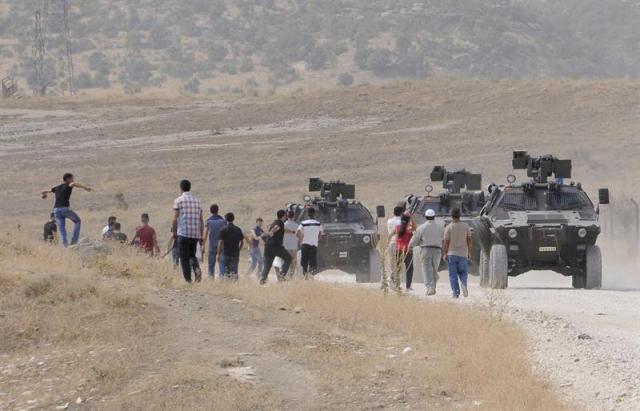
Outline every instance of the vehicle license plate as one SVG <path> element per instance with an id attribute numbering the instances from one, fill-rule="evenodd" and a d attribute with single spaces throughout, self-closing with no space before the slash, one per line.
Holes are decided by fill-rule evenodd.
<path id="1" fill-rule="evenodd" d="M 347 258 L 348 256 L 348 252 L 344 251 L 346 252 L 339 252 L 339 258 Z"/>
<path id="2" fill-rule="evenodd" d="M 541 252 L 556 252 L 557 250 L 557 248 L 552 246 L 547 246 L 549 247 L 540 247 L 539 250 Z"/>

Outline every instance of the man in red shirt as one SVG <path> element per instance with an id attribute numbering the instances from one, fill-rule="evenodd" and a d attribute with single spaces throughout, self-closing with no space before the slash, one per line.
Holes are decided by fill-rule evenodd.
<path id="1" fill-rule="evenodd" d="M 149 224 L 149 215 L 145 212 L 141 217 L 142 226 L 136 228 L 135 237 L 134 235 L 133 243 L 138 245 L 142 250 L 151 255 L 160 255 L 160 250 L 157 241 L 156 234 L 155 230 Z"/>

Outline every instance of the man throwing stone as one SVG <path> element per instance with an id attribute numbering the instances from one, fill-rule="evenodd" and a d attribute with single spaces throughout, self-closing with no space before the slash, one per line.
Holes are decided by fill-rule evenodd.
<path id="1" fill-rule="evenodd" d="M 174 214 L 172 226 L 173 238 L 177 241 L 179 257 L 184 278 L 189 284 L 192 280 L 191 273 L 192 269 L 197 283 L 201 281 L 201 272 L 197 256 L 197 246 L 199 242 L 202 247 L 203 237 L 203 215 L 201 202 L 191 192 L 191 183 L 187 180 L 183 180 L 179 183 L 182 194 L 174 200 Z"/>
<path id="2" fill-rule="evenodd" d="M 286 210 L 279 210 L 277 213 L 277 218 L 271 225 L 267 233 L 263 235 L 267 237 L 264 253 L 264 258 L 265 260 L 264 267 L 260 281 L 260 284 L 265 284 L 267 281 L 269 272 L 272 267 L 274 259 L 277 257 L 281 258 L 284 262 L 278 277 L 279 281 L 285 280 L 292 260 L 292 258 L 283 245 L 285 230 L 284 222 L 286 218 Z"/>
<path id="3" fill-rule="evenodd" d="M 460 221 L 461 214 L 460 209 L 456 208 L 452 210 L 452 223 L 445 228 L 443 251 L 443 258 L 448 262 L 449 275 L 453 296 L 453 298 L 458 298 L 461 291 L 464 297 L 468 296 L 467 282 L 468 272 L 467 273 L 468 262 L 471 258 L 472 236 L 470 227 L 467 224 Z"/>
<path id="4" fill-rule="evenodd" d="M 438 270 L 441 258 L 444 233 L 444 226 L 435 221 L 436 214 L 434 210 L 430 209 L 425 212 L 426 222 L 417 228 L 416 232 L 412 238 L 409 245 L 411 249 L 418 246 L 421 248 L 422 269 L 426 288 L 426 294 L 430 296 L 436 294 L 436 287 L 438 276 Z"/>
<path id="5" fill-rule="evenodd" d="M 66 219 L 70 220 L 74 223 L 74 227 L 70 245 L 76 244 L 79 240 L 81 225 L 81 221 L 78 215 L 70 208 L 70 199 L 73 188 L 77 187 L 85 190 L 91 192 L 91 188 L 74 181 L 74 175 L 66 172 L 63 176 L 63 183 L 51 189 L 42 192 L 42 198 L 46 199 L 49 193 L 54 193 L 55 197 L 54 207 L 53 211 L 57 226 L 58 231 L 62 246 L 67 248 L 68 244 L 67 233 L 65 223 Z"/>

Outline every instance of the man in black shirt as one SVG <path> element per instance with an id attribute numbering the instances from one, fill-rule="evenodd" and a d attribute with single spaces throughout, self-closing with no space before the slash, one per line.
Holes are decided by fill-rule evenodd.
<path id="1" fill-rule="evenodd" d="M 292 261 L 291 254 L 284 248 L 283 243 L 285 231 L 284 222 L 286 218 L 286 210 L 279 210 L 277 213 L 277 218 L 271 225 L 268 232 L 263 235 L 267 237 L 264 253 L 264 267 L 260 283 L 263 284 L 267 283 L 268 276 L 275 258 L 278 257 L 284 261 L 277 280 L 281 281 L 285 279 L 287 275 L 289 267 Z"/>
<path id="2" fill-rule="evenodd" d="M 236 281 L 238 280 L 238 270 L 240 251 L 242 249 L 244 241 L 244 235 L 241 229 L 234 224 L 235 217 L 233 213 L 228 213 L 224 216 L 228 225 L 220 231 L 220 239 L 218 243 L 218 252 L 217 250 L 218 260 L 224 253 L 225 269 L 226 278 Z"/>
<path id="3" fill-rule="evenodd" d="M 57 231 L 57 227 L 56 225 L 54 213 L 51 213 L 50 218 L 48 222 L 44 224 L 44 228 L 43 237 L 44 241 L 49 242 L 53 242 L 55 238 L 55 234 Z"/>
<path id="4" fill-rule="evenodd" d="M 67 218 L 74 222 L 74 228 L 71 242 L 71 246 L 77 243 L 80 235 L 81 221 L 79 217 L 70 207 L 70 197 L 74 187 L 78 187 L 90 192 L 92 189 L 74 181 L 74 176 L 70 173 L 65 173 L 63 177 L 63 183 L 51 189 L 42 192 L 42 198 L 46 199 L 49 193 L 55 193 L 55 202 L 53 210 L 62 245 L 66 248 L 69 244 L 67 238 L 67 234 L 65 224 Z"/>

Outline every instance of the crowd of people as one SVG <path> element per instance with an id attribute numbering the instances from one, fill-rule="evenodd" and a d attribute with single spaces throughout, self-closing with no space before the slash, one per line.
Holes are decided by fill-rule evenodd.
<path id="1" fill-rule="evenodd" d="M 257 218 L 254 226 L 247 233 L 235 224 L 235 214 L 229 211 L 222 218 L 218 204 L 209 206 L 210 216 L 204 221 L 202 202 L 191 192 L 191 182 L 183 179 L 180 183 L 180 195 L 173 201 L 173 220 L 167 250 L 161 257 L 171 254 L 175 266 L 180 268 L 186 282 L 200 282 L 202 278 L 201 262 L 207 259 L 207 272 L 210 279 L 215 279 L 217 268 L 219 278 L 238 281 L 240 252 L 246 245 L 249 249 L 250 263 L 247 274 L 256 274 L 261 284 L 265 284 L 273 267 L 279 282 L 296 276 L 298 252 L 300 255 L 301 277 L 310 278 L 317 273 L 317 252 L 320 239 L 325 235 L 323 226 L 315 217 L 315 208 L 309 207 L 306 211 L 306 219 L 298 224 L 295 219 L 295 211 L 282 209 L 277 211 L 275 220 L 265 229 L 263 218 Z M 430 209 L 425 212 L 426 222 L 418 227 L 413 217 L 398 205 L 387 222 L 393 286 L 399 290 L 403 270 L 406 278 L 406 290 L 412 290 L 414 259 L 414 249 L 420 248 L 419 260 L 422 266 L 427 296 L 435 295 L 441 258 L 448 264 L 449 278 L 453 297 L 468 296 L 467 279 L 468 262 L 471 258 L 472 237 L 470 227 L 460 220 L 461 214 L 459 209 L 452 210 L 452 222 L 445 227 L 436 218 L 436 212 Z M 62 184 L 42 192 L 42 198 L 46 198 L 50 192 L 55 195 L 54 210 L 44 228 L 44 241 L 52 241 L 57 234 L 63 247 L 78 243 L 82 221 L 70 206 L 71 193 L 75 187 L 89 191 L 93 190 L 75 181 L 73 174 L 65 173 Z M 111 215 L 102 231 L 102 240 L 134 245 L 152 256 L 161 256 L 155 229 L 149 225 L 149 215 L 145 212 L 131 242 L 121 229 L 121 224 Z M 72 238 L 68 241 L 66 226 L 67 218 L 74 223 Z"/>
<path id="2" fill-rule="evenodd" d="M 301 275 L 308 279 L 317 273 L 317 248 L 324 231 L 321 223 L 314 219 L 315 210 L 311 208 L 307 210 L 308 219 L 299 224 L 295 222 L 294 211 L 278 210 L 274 221 L 265 231 L 263 218 L 258 218 L 253 228 L 246 233 L 236 225 L 234 213 L 230 212 L 221 217 L 218 204 L 209 206 L 210 216 L 204 221 L 202 203 L 191 191 L 191 182 L 183 179 L 180 183 L 180 195 L 174 200 L 172 226 L 166 252 L 161 255 L 156 232 L 149 224 L 150 218 L 147 213 L 142 214 L 140 226 L 136 228 L 134 237 L 130 241 L 115 216 L 110 216 L 101 233 L 103 241 L 112 241 L 137 247 L 152 256 L 164 257 L 171 254 L 175 266 L 180 268 L 186 282 L 198 282 L 202 280 L 201 264 L 206 258 L 208 278 L 215 279 L 217 269 L 219 278 L 224 279 L 238 280 L 240 254 L 245 245 L 249 248 L 250 264 L 247 274 L 256 273 L 262 285 L 266 283 L 271 269 L 275 270 L 278 280 L 282 281 L 293 277 L 296 273 L 299 251 L 302 270 Z M 42 197 L 46 199 L 50 192 L 55 196 L 54 209 L 50 219 L 44 226 L 44 241 L 53 241 L 57 234 L 63 247 L 76 244 L 79 240 L 81 221 L 79 217 L 70 207 L 70 199 L 73 188 L 78 187 L 89 191 L 93 190 L 75 181 L 72 174 L 68 173 L 63 176 L 63 183 L 51 189 L 42 192 Z M 75 223 L 72 240 L 67 242 L 66 219 Z"/>

